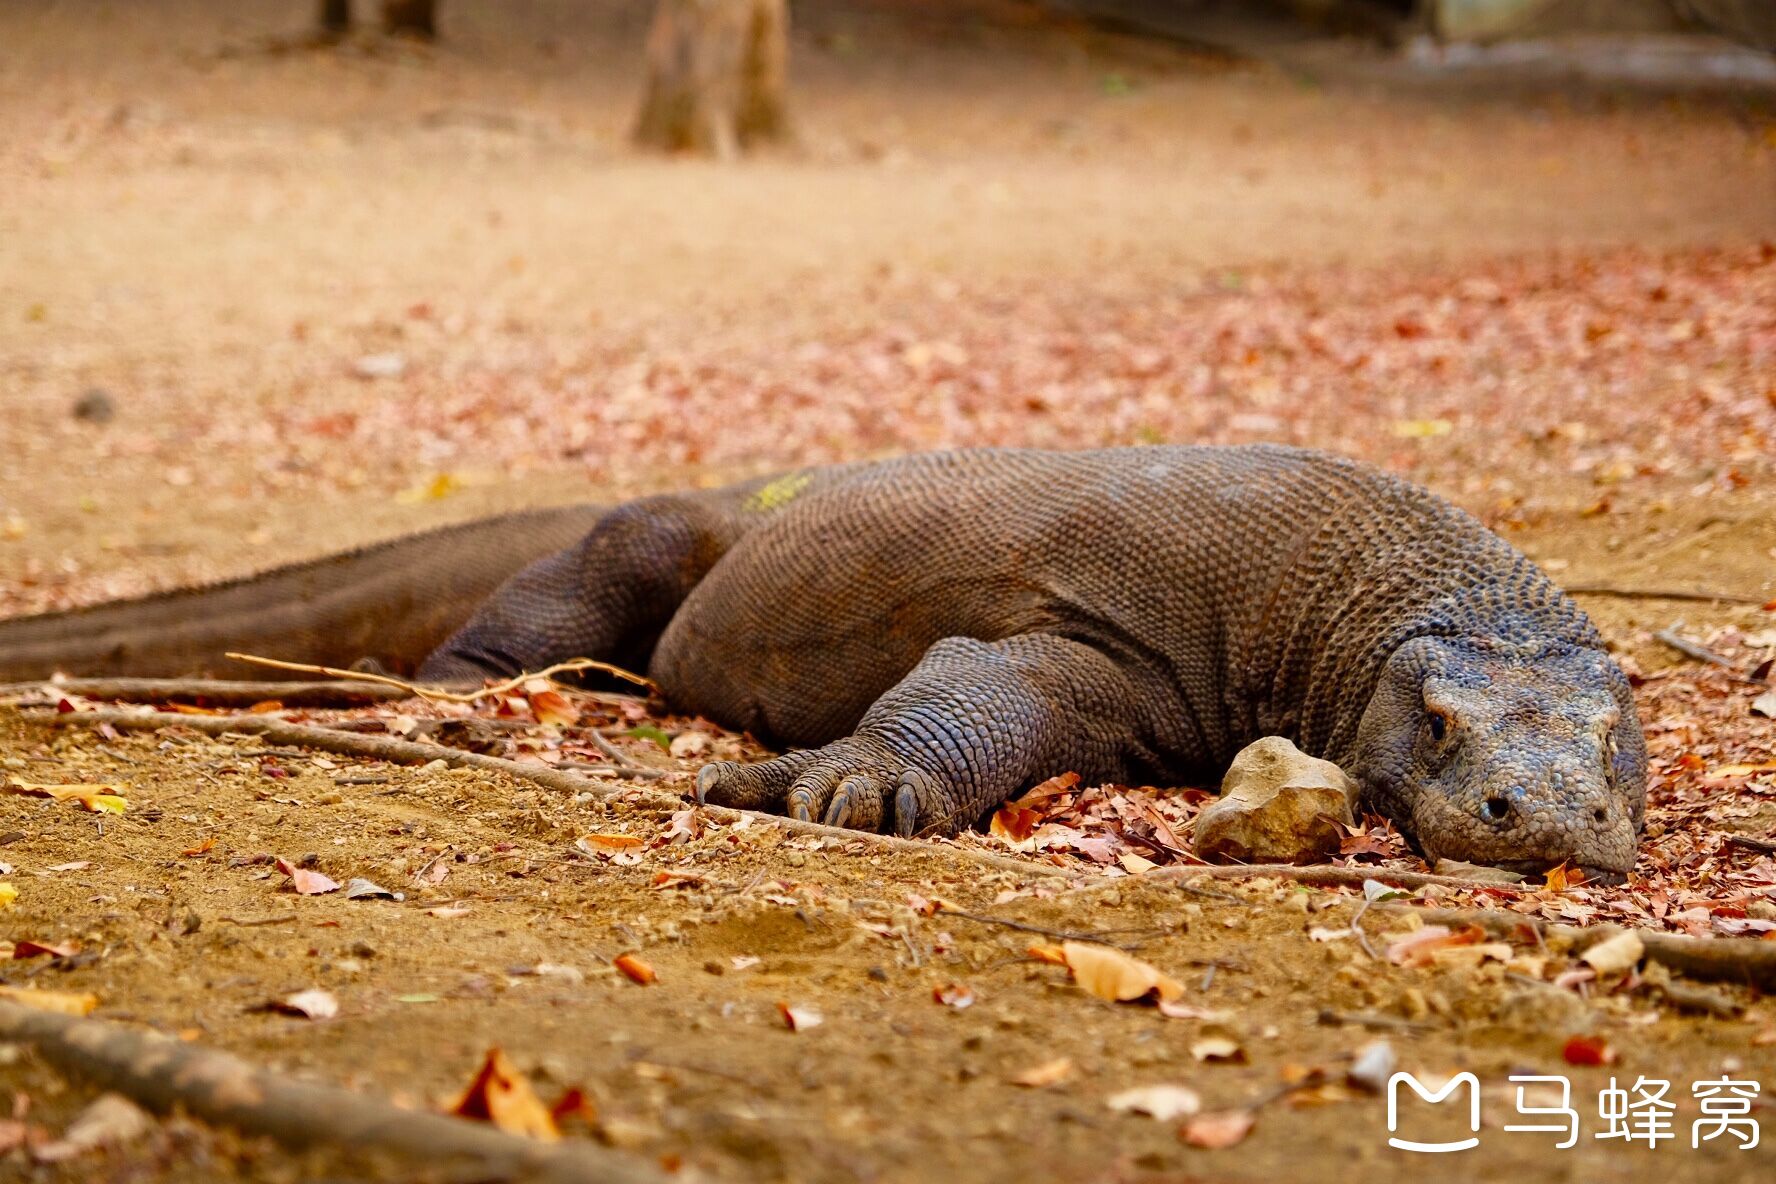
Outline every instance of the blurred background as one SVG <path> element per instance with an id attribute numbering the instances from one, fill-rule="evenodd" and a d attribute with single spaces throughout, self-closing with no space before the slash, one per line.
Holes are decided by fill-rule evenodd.
<path id="1" fill-rule="evenodd" d="M 1745 0 L 1297 0 L 1293 3 L 982 0 L 412 0 L 65 0 L 6 0 L 0 22 L 0 614 L 47 608 L 272 565 L 416 527 L 519 505 L 625 496 L 804 463 L 973 444 L 1089 445 L 1278 440 L 1337 448 L 1427 481 L 1504 529 L 1565 579 L 1650 579 L 1758 593 L 1770 580 L 1776 365 L 1776 6 Z"/>

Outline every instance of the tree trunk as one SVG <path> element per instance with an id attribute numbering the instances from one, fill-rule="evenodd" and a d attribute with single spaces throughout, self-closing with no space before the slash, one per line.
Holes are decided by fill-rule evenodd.
<path id="1" fill-rule="evenodd" d="M 785 0 L 659 0 L 647 41 L 649 76 L 647 89 L 633 135 L 639 145 L 669 151 L 689 151 L 727 158 L 742 149 L 790 138 L 785 102 L 788 18 Z"/>
<path id="2" fill-rule="evenodd" d="M 351 10 L 351 0 L 320 0 L 318 18 L 319 28 L 323 35 L 337 37 L 349 31 L 352 17 Z"/>
<path id="3" fill-rule="evenodd" d="M 382 0 L 382 24 L 384 32 L 393 35 L 404 35 L 429 40 L 435 39 L 437 35 L 436 18 L 436 0 Z"/>

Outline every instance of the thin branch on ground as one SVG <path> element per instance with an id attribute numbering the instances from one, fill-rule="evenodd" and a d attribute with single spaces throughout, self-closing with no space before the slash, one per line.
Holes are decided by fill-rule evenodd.
<path id="1" fill-rule="evenodd" d="M 956 917 L 976 923 L 995 925 L 1064 941 L 1092 942 L 1126 948 L 1122 943 L 1112 940 L 1112 934 L 1125 931 L 1109 931 L 1097 932 L 1056 929 L 1009 919 L 964 911 L 946 905 L 939 908 L 935 915 Z"/>
<path id="2" fill-rule="evenodd" d="M 1668 629 L 1661 629 L 1653 633 L 1654 638 L 1671 648 L 1693 659 L 1709 663 L 1730 671 L 1736 671 L 1735 664 L 1729 659 L 1695 642 L 1689 640 Z"/>
<path id="3" fill-rule="evenodd" d="M 79 678 L 0 684 L 0 699 L 47 691 L 93 699 L 148 703 L 162 703 L 201 701 L 217 707 L 246 707 L 273 700 L 290 707 L 356 707 L 411 697 L 404 689 L 356 678 L 349 682 L 136 678 Z"/>
<path id="4" fill-rule="evenodd" d="M 1765 602 L 1757 598 L 1734 594 L 1685 589 L 1620 587 L 1606 584 L 1565 585 L 1564 590 L 1570 594 L 1599 596 L 1624 599 L 1641 599 L 1728 604 L 1750 606 L 1760 606 Z"/>
<path id="5" fill-rule="evenodd" d="M 60 726 L 109 724 L 119 729 L 142 730 L 182 727 L 212 735 L 257 735 L 272 743 L 313 748 L 339 755 L 382 760 L 405 765 L 423 765 L 440 760 L 452 767 L 466 767 L 513 776 L 555 791 L 605 798 L 621 796 L 645 805 L 682 810 L 689 803 L 678 795 L 644 787 L 614 786 L 537 762 L 519 762 L 435 744 L 292 723 L 266 715 L 211 716 L 117 709 L 57 713 L 44 721 Z M 769 814 L 705 805 L 698 808 L 717 822 L 731 823 L 745 817 L 798 834 L 941 858 L 950 855 L 975 864 L 1027 876 L 1045 876 L 1077 881 L 1086 873 L 979 851 L 963 846 L 834 827 Z"/>
<path id="6" fill-rule="evenodd" d="M 593 775 L 626 778 L 641 780 L 659 780 L 676 775 L 676 771 L 653 769 L 631 764 L 593 764 L 580 762 L 562 761 L 554 767 Z"/>
<path id="7" fill-rule="evenodd" d="M 535 672 L 526 672 L 492 686 L 465 691 L 458 691 L 415 683 L 389 676 L 311 664 L 292 662 L 229 651 L 225 656 L 235 660 L 295 672 L 326 675 L 350 681 L 369 682 L 402 689 L 411 695 L 437 701 L 460 703 L 472 703 L 487 697 L 508 693 L 521 687 L 531 679 L 549 678 L 556 674 L 591 670 L 609 674 L 655 692 L 658 688 L 652 680 L 611 664 L 587 658 L 578 658 L 555 664 Z"/>
<path id="8" fill-rule="evenodd" d="M 304 1150 L 321 1143 L 354 1153 L 387 1153 L 423 1169 L 427 1178 L 520 1180 L 552 1184 L 652 1184 L 665 1178 L 649 1165 L 588 1141 L 549 1143 L 515 1137 L 486 1124 L 400 1108 L 381 1098 L 340 1088 L 302 1082 L 289 1075 L 261 1070 L 231 1055 L 102 1020 L 57 1014 L 0 1000 L 0 1042 L 30 1045 L 56 1069 L 122 1095 L 157 1113 L 185 1112 L 205 1121 Z"/>
<path id="9" fill-rule="evenodd" d="M 1717 937 L 1693 937 L 1646 929 L 1606 924 L 1578 927 L 1504 910 L 1426 908 L 1402 904 L 1388 907 L 1411 911 L 1426 920 L 1449 925 L 1479 925 L 1494 936 L 1509 937 L 1527 927 L 1545 938 L 1554 937 L 1570 944 L 1575 953 L 1623 932 L 1634 932 L 1642 941 L 1647 957 L 1694 979 L 1750 985 L 1767 992 L 1776 990 L 1776 943 L 1753 938 Z"/>
<path id="10" fill-rule="evenodd" d="M 1761 853 L 1770 854 L 1776 854 L 1776 841 L 1738 834 L 1727 836 L 1725 842 L 1731 846 L 1736 846 Z"/>

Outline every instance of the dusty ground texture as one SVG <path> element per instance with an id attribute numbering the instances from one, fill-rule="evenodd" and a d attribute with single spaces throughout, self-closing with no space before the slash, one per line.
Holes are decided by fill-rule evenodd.
<path id="1" fill-rule="evenodd" d="M 1718 591 L 1748 604 L 1584 597 L 1605 632 L 1637 668 L 1654 757 L 1653 825 L 1641 874 L 1624 889 L 1508 894 L 1485 901 L 1547 915 L 1758 937 L 1776 919 L 1776 865 L 1726 837 L 1776 835 L 1776 723 L 1750 709 L 1761 688 L 1689 661 L 1652 638 L 1671 626 L 1751 673 L 1776 643 L 1776 364 L 1776 109 L 1766 97 L 1546 90 L 1490 97 L 1356 87 L 1031 22 L 1017 5 L 808 11 L 795 48 L 801 150 L 731 167 L 640 159 L 623 144 L 646 5 L 447 5 L 444 44 L 283 52 L 292 5 L 142 4 L 13 4 L 0 18 L 0 399 L 0 612 L 31 611 L 249 569 L 495 508 L 626 494 L 819 460 L 964 444 L 1284 440 L 1336 448 L 1422 479 L 1483 516 L 1573 586 Z M 431 1105 L 459 1091 L 489 1046 L 505 1047 L 548 1101 L 577 1084 L 597 1099 L 595 1136 L 692 1179 L 1279 1179 L 1320 1163 L 1378 1178 L 1425 1177 L 1425 1158 L 1388 1150 L 1384 1103 L 1340 1083 L 1351 1055 L 1378 1035 L 1425 1075 L 1472 1068 L 1486 1084 L 1483 1148 L 1455 1158 L 1463 1173 L 1537 1180 L 1671 1173 L 1726 1181 L 1768 1171 L 1776 1146 L 1689 1145 L 1690 1083 L 1730 1073 L 1776 1086 L 1776 1006 L 1734 988 L 1734 1018 L 1686 1014 L 1621 976 L 1556 988 L 1572 958 L 1518 944 L 1517 959 L 1394 965 L 1383 938 L 1409 922 L 1372 911 L 1373 960 L 1347 935 L 1354 896 L 1272 883 L 1203 893 L 1137 879 L 1077 893 L 1053 872 L 1104 873 L 1089 842 L 1028 856 L 1028 874 L 985 872 L 944 846 L 912 855 L 676 819 L 670 802 L 566 797 L 496 775 L 399 768 L 175 731 L 113 737 L 15 712 L 0 715 L 0 773 L 36 782 L 118 782 L 131 807 L 119 818 L 33 797 L 0 797 L 0 855 L 19 894 L 0 936 L 80 948 L 11 962 L 0 979 L 98 994 L 101 1014 L 183 1034 L 299 1075 Z M 174 1122 L 125 1152 L 36 1166 L 25 1146 L 5 1152 L 0 1175 L 47 1179 L 298 1179 L 406 1169 L 274 1150 Z M 968 911 L 1120 942 L 1184 982 L 1198 1019 L 1094 1000 L 1026 950 L 1046 937 L 916 907 L 939 896 Z M 635 760 L 684 773 L 743 741 L 630 703 L 583 702 Z M 1189 1085 L 1211 1111 L 1259 1106 L 1251 1134 L 1226 1151 L 1189 1146 L 1173 1122 L 1110 1111 L 1110 1096 L 1157 1082 Z M 1596 1138 L 1598 1089 L 1644 1075 L 1674 1082 L 1678 1138 L 1652 1151 Z M 1173 858 L 1132 804 L 1151 804 L 1187 834 L 1192 796 L 1100 795 L 1075 819 L 1101 854 Z M 1508 1073 L 1571 1073 L 1581 1146 L 1515 1132 Z M 26 1122 L 55 1134 L 92 1094 L 13 1051 L 0 1067 Z M 290 894 L 268 853 L 403 892 L 403 901 Z M 337 996 L 339 1016 L 314 1022 L 252 1009 L 317 985 Z M 509 704 L 513 755 L 579 743 Z M 1365 832 L 1345 860 L 1410 865 L 1389 836 Z M 1607 1044 L 1614 1066 L 1567 1065 L 1570 1035 Z M 1210 1036 L 1237 1042 L 1243 1061 L 1198 1061 L 1191 1048 Z M 660 976 L 639 987 L 609 965 L 630 952 Z M 1012 1079 L 1064 1058 L 1068 1074 L 1040 1089 Z M 790 1032 L 777 1004 L 820 1012 L 821 1026 Z M 73 413 L 97 389 L 116 413 L 101 424 Z M 1272 1097 L 1318 1065 L 1333 1084 Z M 695 737 L 670 757 L 644 727 Z M 975 999 L 961 1010 L 932 994 L 954 985 Z"/>

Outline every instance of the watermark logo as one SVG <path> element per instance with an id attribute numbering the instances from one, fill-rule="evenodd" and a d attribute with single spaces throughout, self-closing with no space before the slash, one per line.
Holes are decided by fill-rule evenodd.
<path id="1" fill-rule="evenodd" d="M 1387 1080 L 1388 1146 L 1399 1150 L 1424 1153 L 1442 1153 L 1476 1148 L 1480 1142 L 1482 1092 L 1477 1077 L 1471 1072 L 1458 1073 L 1433 1090 L 1407 1071 L 1398 1071 Z M 1592 1136 L 1600 1140 L 1619 1140 L 1627 1148 L 1639 1143 L 1656 1150 L 1662 1142 L 1678 1143 L 1680 1127 L 1671 1081 L 1641 1076 L 1625 1087 L 1614 1076 L 1597 1095 L 1598 1128 Z M 1692 1082 L 1691 1095 L 1700 1114 L 1689 1123 L 1689 1145 L 1693 1150 L 1720 1138 L 1735 1142 L 1741 1151 L 1757 1148 L 1762 1133 L 1754 1110 L 1762 1088 L 1759 1081 L 1726 1077 Z M 1561 1137 L 1554 1149 L 1575 1148 L 1581 1136 L 1581 1117 L 1573 1102 L 1572 1083 L 1563 1075 L 1513 1075 L 1507 1079 L 1515 1088 L 1515 1110 L 1520 1117 L 1539 1121 L 1503 1124 L 1506 1133 L 1552 1134 Z M 1464 1100 L 1458 1092 L 1465 1088 L 1466 1116 L 1470 1137 L 1446 1142 L 1426 1142 L 1399 1137 L 1401 1086 L 1406 1086 L 1424 1102 L 1433 1106 L 1454 1098 L 1459 1106 Z"/>
<path id="2" fill-rule="evenodd" d="M 1408 1072 L 1398 1070 L 1387 1081 L 1387 1120 L 1389 1133 L 1388 1146 L 1401 1150 L 1430 1153 L 1455 1152 L 1479 1146 L 1480 1114 L 1480 1088 L 1478 1078 L 1471 1072 L 1458 1073 L 1443 1084 L 1441 1088 L 1433 1091 Z M 1451 1142 L 1429 1143 L 1397 1138 L 1399 1086 L 1408 1085 L 1421 1100 L 1432 1105 L 1442 1102 L 1464 1085 L 1468 1088 L 1469 1128 L 1473 1133 L 1471 1137 Z"/>

